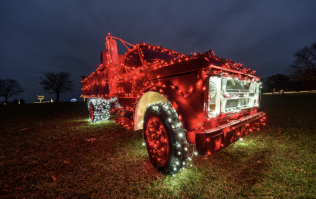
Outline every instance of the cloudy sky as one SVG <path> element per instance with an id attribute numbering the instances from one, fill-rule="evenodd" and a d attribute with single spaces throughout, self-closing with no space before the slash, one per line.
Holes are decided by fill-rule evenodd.
<path id="1" fill-rule="evenodd" d="M 54 72 L 65 71 L 70 72 L 76 86 L 73 93 L 61 94 L 61 101 L 68 101 L 72 98 L 79 98 L 81 91 L 80 87 L 81 75 L 88 76 L 98 67 L 100 51 L 105 50 L 104 38 L 107 33 L 121 38 L 134 45 L 142 41 L 149 44 L 162 46 L 186 54 L 193 52 L 202 52 L 212 49 L 216 55 L 242 64 L 246 67 L 256 70 L 259 77 L 265 77 L 279 73 L 286 73 L 287 66 L 293 62 L 293 53 L 302 47 L 310 45 L 316 41 L 316 1 L 310 0 L 283 1 L 267 0 L 229 0 L 221 1 L 217 0 L 197 1 L 161 1 L 134 1 L 64 0 L 5 0 L 1 0 L 0 5 L 0 65 L 1 69 L 0 79 L 10 78 L 18 80 L 26 90 L 24 94 L 16 98 L 25 98 L 27 103 L 38 101 L 36 95 L 43 94 L 48 101 L 56 96 L 43 93 L 39 84 L 39 78 L 46 72 Z M 119 50 L 121 54 L 125 53 L 124 46 L 119 45 Z M 0 101 L 5 99 L 0 97 Z"/>

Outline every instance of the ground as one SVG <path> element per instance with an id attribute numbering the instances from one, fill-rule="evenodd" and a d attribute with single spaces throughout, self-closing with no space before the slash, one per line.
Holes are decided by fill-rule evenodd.
<path id="1" fill-rule="evenodd" d="M 135 132 L 116 125 L 113 121 L 114 115 L 108 121 L 92 124 L 88 120 L 88 113 L 86 104 L 81 102 L 71 103 L 14 105 L 0 106 L 0 198 L 41 198 L 45 197 L 60 198 L 74 197 L 81 198 L 88 198 L 93 197 L 100 198 L 143 197 L 221 198 L 225 197 L 232 198 L 316 198 L 316 152 L 316 95 L 306 94 L 294 94 L 296 95 L 262 96 L 262 108 L 267 114 L 267 127 L 246 136 L 243 141 L 238 141 L 226 148 L 207 157 L 201 156 L 194 157 L 192 167 L 184 170 L 173 176 L 164 175 L 157 171 L 150 162 L 146 150 L 142 145 L 142 137 L 141 132 Z"/>

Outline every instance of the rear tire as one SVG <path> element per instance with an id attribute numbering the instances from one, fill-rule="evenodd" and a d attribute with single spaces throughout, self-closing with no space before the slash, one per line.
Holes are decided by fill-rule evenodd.
<path id="1" fill-rule="evenodd" d="M 95 122 L 97 122 L 101 120 L 101 116 L 100 112 L 101 112 L 99 104 L 96 102 L 93 103 L 93 101 L 90 101 L 89 108 L 89 116 L 90 120 L 94 123 Z"/>
<path id="2" fill-rule="evenodd" d="M 108 101 L 100 99 L 91 99 L 88 101 L 89 117 L 92 122 L 104 121 L 109 119 L 110 115 L 110 104 Z"/>
<path id="3" fill-rule="evenodd" d="M 100 115 L 101 113 L 101 120 L 104 121 L 109 119 L 110 115 L 110 107 L 111 107 L 110 103 L 104 100 L 101 102 L 100 109 L 101 107 L 100 113 L 101 111 Z"/>
<path id="4" fill-rule="evenodd" d="M 147 150 L 151 161 L 158 169 L 168 174 L 172 174 L 176 173 L 188 165 L 188 161 L 190 161 L 190 158 L 188 158 L 189 150 L 189 144 L 186 140 L 184 130 L 183 130 L 181 121 L 180 121 L 176 112 L 173 108 L 166 104 L 162 103 L 158 103 L 151 106 L 146 110 L 144 118 L 143 133 L 144 138 L 146 145 Z"/>

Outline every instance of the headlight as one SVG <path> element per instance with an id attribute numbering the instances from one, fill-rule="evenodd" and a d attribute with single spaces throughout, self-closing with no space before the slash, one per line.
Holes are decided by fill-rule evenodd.
<path id="1" fill-rule="evenodd" d="M 210 81 L 209 84 L 209 95 L 210 99 L 215 97 L 216 93 L 216 86 L 214 82 Z"/>

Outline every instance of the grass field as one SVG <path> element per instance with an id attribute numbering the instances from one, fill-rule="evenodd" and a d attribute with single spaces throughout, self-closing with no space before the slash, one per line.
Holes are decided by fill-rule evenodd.
<path id="1" fill-rule="evenodd" d="M 58 198 L 114 198 L 129 197 L 150 198 L 155 197 L 202 198 L 316 198 L 316 95 L 309 95 L 262 96 L 262 108 L 267 114 L 268 121 L 266 127 L 260 131 L 246 136 L 243 141 L 239 141 L 220 151 L 208 157 L 200 156 L 194 157 L 193 166 L 180 172 L 174 176 L 163 175 L 150 164 L 146 149 L 142 145 L 142 136 L 140 132 L 134 132 L 115 125 L 113 120 L 92 124 L 88 122 L 87 106 L 83 103 L 33 104 L 0 106 L 0 198 L 41 198 L 45 197 Z"/>

